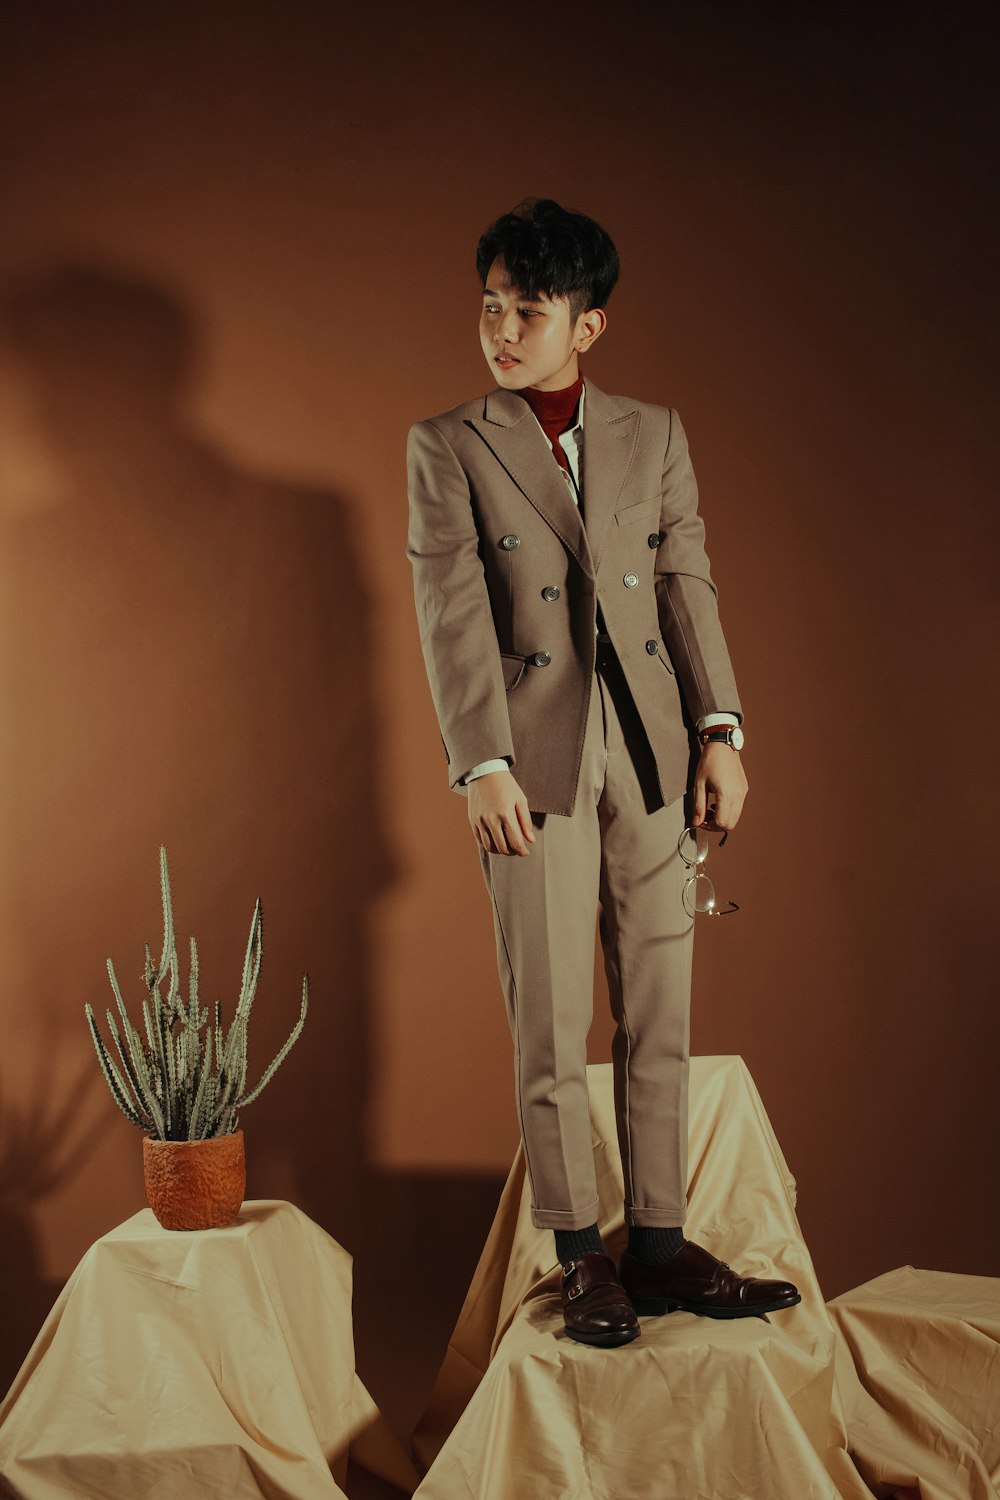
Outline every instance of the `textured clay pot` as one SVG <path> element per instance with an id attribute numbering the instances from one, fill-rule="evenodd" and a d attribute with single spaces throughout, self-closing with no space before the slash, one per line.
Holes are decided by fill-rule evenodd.
<path id="1" fill-rule="evenodd" d="M 188 1142 L 165 1141 L 148 1137 L 143 1140 L 144 1175 L 147 1199 L 161 1227 L 173 1230 L 190 1230 L 220 1227 L 234 1222 L 239 1214 L 246 1188 L 246 1177 L 243 1130 L 231 1134 Z"/>

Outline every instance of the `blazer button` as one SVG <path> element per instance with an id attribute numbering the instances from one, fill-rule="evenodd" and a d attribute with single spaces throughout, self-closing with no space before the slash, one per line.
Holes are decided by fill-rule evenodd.
<path id="1" fill-rule="evenodd" d="M 625 587 L 630 588 L 636 587 L 639 581 L 637 576 L 633 573 L 625 573 L 623 580 Z"/>
<path id="2" fill-rule="evenodd" d="M 541 651 L 533 654 L 531 658 L 532 663 L 540 668 L 551 664 L 551 654 L 545 651 Z"/>
<path id="3" fill-rule="evenodd" d="M 560 595 L 560 591 L 558 587 L 554 586 L 547 586 L 541 590 L 541 596 L 546 602 L 551 602 L 559 599 Z"/>
<path id="4" fill-rule="evenodd" d="M 646 641 L 646 652 L 652 656 L 658 654 L 658 643 L 654 638 Z"/>
<path id="5" fill-rule="evenodd" d="M 649 548 L 654 549 L 658 547 L 662 540 L 662 535 L 659 533 L 652 533 L 647 537 L 647 541 Z"/>
<path id="6" fill-rule="evenodd" d="M 509 534 L 502 537 L 500 545 L 506 550 L 512 550 L 516 548 L 520 545 L 520 539 L 517 535 Z"/>

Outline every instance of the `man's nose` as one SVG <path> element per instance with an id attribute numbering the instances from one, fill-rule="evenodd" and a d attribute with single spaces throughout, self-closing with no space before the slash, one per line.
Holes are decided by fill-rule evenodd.
<path id="1" fill-rule="evenodd" d="M 513 311 L 503 315 L 499 320 L 495 332 L 495 339 L 499 343 L 513 342 L 517 340 L 518 333 L 516 315 Z"/>

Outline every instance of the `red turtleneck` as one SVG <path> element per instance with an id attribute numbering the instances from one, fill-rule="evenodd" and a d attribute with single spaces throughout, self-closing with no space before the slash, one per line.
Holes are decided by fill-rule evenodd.
<path id="1" fill-rule="evenodd" d="M 573 426 L 575 417 L 583 387 L 582 375 L 569 387 L 553 391 L 525 388 L 518 393 L 525 399 L 537 419 L 550 443 L 557 462 L 569 473 L 569 465 L 566 453 L 559 441 L 559 435 Z"/>

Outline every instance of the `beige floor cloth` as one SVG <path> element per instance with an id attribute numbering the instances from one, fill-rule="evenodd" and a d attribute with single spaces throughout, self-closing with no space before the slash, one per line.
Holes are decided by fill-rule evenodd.
<path id="1" fill-rule="evenodd" d="M 642 1320 L 642 1336 L 624 1348 L 602 1352 L 576 1343 L 563 1334 L 552 1234 L 531 1225 L 523 1156 L 519 1151 L 432 1396 L 414 1437 L 414 1451 L 427 1473 L 417 1492 L 419 1500 L 746 1500 L 853 1500 L 893 1493 L 865 1483 L 889 1453 L 903 1476 L 921 1459 L 930 1436 L 915 1437 L 910 1414 L 902 1410 L 888 1433 L 876 1402 L 856 1442 L 847 1416 L 860 1420 L 865 1406 L 864 1369 L 859 1373 L 824 1301 L 795 1214 L 795 1185 L 747 1068 L 739 1057 L 692 1058 L 689 1130 L 689 1236 L 742 1272 L 791 1278 L 803 1293 L 801 1305 L 769 1317 L 722 1322 L 682 1312 Z M 615 1133 L 610 1064 L 589 1068 L 593 1141 L 605 1239 L 613 1255 L 623 1246 L 622 1179 Z M 984 1379 L 997 1354 L 993 1336 L 982 1319 L 984 1347 L 971 1348 L 965 1335 L 947 1351 L 952 1328 L 936 1341 L 929 1379 L 952 1384 L 967 1425 L 965 1454 L 985 1441 L 986 1404 L 964 1406 L 963 1383 L 953 1378 L 968 1358 Z M 875 1315 L 861 1358 L 893 1367 L 898 1337 L 910 1338 L 910 1325 L 893 1329 Z M 986 1495 L 958 1478 L 951 1488 L 913 1490 L 924 1500 Z M 985 1283 L 981 1299 L 1000 1312 L 1000 1281 L 957 1277 Z"/>
<path id="2" fill-rule="evenodd" d="M 22 1500 L 171 1500 L 215 1496 L 233 1500 L 331 1500 L 342 1497 L 348 1458 L 411 1493 L 418 1477 L 355 1372 L 352 1321 L 352 1260 L 346 1251 L 290 1203 L 272 1201 L 245 1202 L 237 1223 L 224 1229 L 189 1233 L 163 1231 L 147 1208 L 105 1236 L 89 1249 L 67 1283 L 0 1409 L 0 1474 Z"/>

